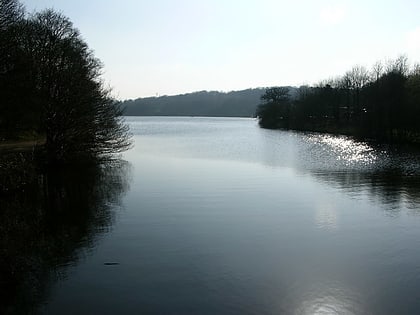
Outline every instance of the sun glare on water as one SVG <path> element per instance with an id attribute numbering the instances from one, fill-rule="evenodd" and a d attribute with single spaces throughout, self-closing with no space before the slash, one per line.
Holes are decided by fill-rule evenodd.
<path id="1" fill-rule="evenodd" d="M 350 138 L 343 136 L 340 137 L 328 135 L 318 135 L 311 137 L 311 140 L 320 145 L 327 151 L 334 155 L 337 160 L 343 162 L 347 165 L 356 164 L 364 164 L 366 165 L 374 163 L 378 158 L 377 153 L 372 146 L 364 142 L 358 142 Z"/>

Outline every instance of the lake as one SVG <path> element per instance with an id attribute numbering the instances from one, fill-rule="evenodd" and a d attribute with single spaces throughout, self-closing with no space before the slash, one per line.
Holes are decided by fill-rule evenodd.
<path id="1" fill-rule="evenodd" d="M 255 119 L 234 118 L 165 117 L 127 117 L 136 145 L 122 156 L 124 161 L 91 172 L 72 172 L 48 177 L 48 202 L 41 202 L 35 215 L 22 215 L 2 227 L 8 240 L 6 252 L 12 263 L 3 263 L 6 267 L 24 275 L 16 281 L 15 294 L 3 289 L 15 303 L 4 309 L 50 314 L 420 314 L 420 154 L 417 150 L 359 142 L 343 136 L 260 129 Z M 27 223 L 19 225 L 19 236 L 12 228 L 17 220 Z"/>

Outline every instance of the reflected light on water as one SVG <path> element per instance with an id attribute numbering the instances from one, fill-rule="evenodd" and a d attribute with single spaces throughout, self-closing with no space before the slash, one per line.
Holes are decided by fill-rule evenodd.
<path id="1" fill-rule="evenodd" d="M 315 216 L 315 223 L 318 228 L 325 230 L 337 230 L 338 228 L 338 218 L 337 211 L 334 207 L 333 205 L 324 203 L 323 204 L 319 204 L 316 209 Z"/>
<path id="2" fill-rule="evenodd" d="M 295 310 L 294 314 L 301 315 L 355 315 L 368 314 L 367 310 L 361 305 L 361 297 L 354 291 L 347 287 L 343 287 L 343 283 L 339 283 L 334 281 L 332 282 L 315 281 L 308 289 L 307 294 L 304 295 L 302 301 Z"/>
<path id="3" fill-rule="evenodd" d="M 297 314 L 302 315 L 347 315 L 356 314 L 352 310 L 352 305 L 345 301 L 340 300 L 333 296 L 326 296 L 304 302 L 300 310 L 298 310 Z"/>
<path id="4" fill-rule="evenodd" d="M 371 146 L 366 143 L 361 142 L 357 142 L 349 138 L 344 136 L 340 137 L 328 135 L 317 135 L 311 137 L 310 136 L 311 140 L 318 144 L 329 147 L 327 149 L 332 151 L 336 156 L 338 160 L 344 161 L 350 164 L 353 163 L 360 163 L 367 164 L 374 163 L 377 159 L 375 151 Z"/>

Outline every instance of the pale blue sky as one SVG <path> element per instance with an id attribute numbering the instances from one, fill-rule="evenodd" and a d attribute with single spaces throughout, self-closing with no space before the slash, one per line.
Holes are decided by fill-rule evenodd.
<path id="1" fill-rule="evenodd" d="M 98 57 L 104 64 L 104 79 L 113 89 L 115 97 L 122 99 L 159 95 L 170 95 L 202 90 L 226 91 L 267 86 L 313 84 L 320 80 L 340 75 L 358 63 L 369 67 L 376 61 L 397 57 L 401 54 L 406 54 L 411 62 L 420 61 L 420 0 L 371 1 L 329 0 L 306 1 L 242 0 L 235 1 L 221 0 L 146 0 L 22 0 L 29 12 L 46 8 L 54 8 L 69 17 Z"/>

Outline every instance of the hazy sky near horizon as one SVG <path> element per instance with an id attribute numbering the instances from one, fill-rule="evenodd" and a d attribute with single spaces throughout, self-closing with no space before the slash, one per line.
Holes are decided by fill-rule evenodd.
<path id="1" fill-rule="evenodd" d="M 20 0 L 29 12 L 52 8 L 63 13 L 73 22 L 96 55 L 104 63 L 104 79 L 113 89 L 113 95 L 120 99 L 160 95 L 170 95 L 202 90 L 230 91 L 256 87 L 311 84 L 342 74 L 357 64 L 369 67 L 378 60 L 394 59 L 402 54 L 406 54 L 411 62 L 420 62 L 420 0 L 381 1 L 351 0 L 298 0 L 292 1 L 258 0 L 171 0 Z"/>

